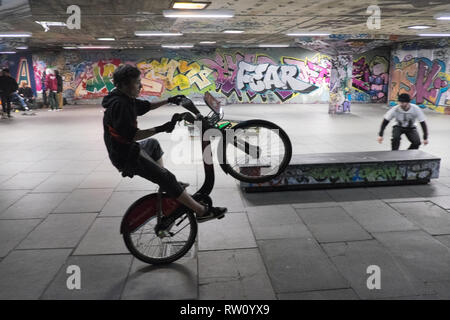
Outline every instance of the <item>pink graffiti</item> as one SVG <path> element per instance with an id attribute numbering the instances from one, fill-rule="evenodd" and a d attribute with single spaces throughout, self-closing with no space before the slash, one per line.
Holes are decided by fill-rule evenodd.
<path id="1" fill-rule="evenodd" d="M 423 61 L 419 61 L 417 77 L 416 86 L 416 103 L 421 104 L 426 100 L 436 104 L 438 94 L 442 88 L 446 88 L 448 86 L 448 82 L 436 76 L 441 70 L 441 65 L 434 61 L 431 68 Z"/>

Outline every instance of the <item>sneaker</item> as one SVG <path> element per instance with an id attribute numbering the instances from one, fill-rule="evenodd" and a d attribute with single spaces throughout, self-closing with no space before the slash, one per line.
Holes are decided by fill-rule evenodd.
<path id="1" fill-rule="evenodd" d="M 227 208 L 223 207 L 211 207 L 207 206 L 206 213 L 202 216 L 197 216 L 196 219 L 198 223 L 200 223 L 208 221 L 214 219 L 222 219 L 227 211 Z"/>
<path id="2" fill-rule="evenodd" d="M 51 111 L 55 111 L 52 109 L 47 110 L 50 112 Z"/>

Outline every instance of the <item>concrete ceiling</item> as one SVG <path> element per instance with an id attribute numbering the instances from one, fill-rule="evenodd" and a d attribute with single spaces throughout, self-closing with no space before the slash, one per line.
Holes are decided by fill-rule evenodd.
<path id="1" fill-rule="evenodd" d="M 217 46 L 254 46 L 260 43 L 288 43 L 295 46 L 302 46 L 301 42 L 284 34 L 291 32 L 300 31 L 304 32 L 325 31 L 335 34 L 354 34 L 356 39 L 358 34 L 369 34 L 372 39 L 389 39 L 394 41 L 415 39 L 418 32 L 406 27 L 414 25 L 426 25 L 433 26 L 425 32 L 450 33 L 450 21 L 438 21 L 432 16 L 444 12 L 450 12 L 450 0 L 396 0 L 375 0 L 369 1 L 351 0 L 212 0 L 208 9 L 233 9 L 236 17 L 229 19 L 172 19 L 163 17 L 162 10 L 170 9 L 172 0 L 32 0 L 0 0 L 0 31 L 26 31 L 34 33 L 31 39 L 0 39 L 0 47 L 6 48 L 15 46 L 22 41 L 32 48 L 59 48 L 65 45 L 97 45 L 106 43 L 95 40 L 99 37 L 114 37 L 118 40 L 109 44 L 118 47 L 158 47 L 163 43 L 189 43 L 196 44 L 200 41 L 217 41 Z M 72 30 L 62 27 L 53 27 L 47 32 L 34 21 L 66 21 L 68 16 L 66 12 L 67 7 L 76 3 L 81 9 L 81 30 Z M 369 30 L 366 25 L 368 15 L 366 11 L 369 4 L 377 4 L 381 9 L 381 30 Z M 136 37 L 133 32 L 138 30 L 161 31 L 176 31 L 185 33 L 182 37 L 166 38 Z M 246 31 L 242 34 L 222 34 L 224 29 L 241 29 Z"/>

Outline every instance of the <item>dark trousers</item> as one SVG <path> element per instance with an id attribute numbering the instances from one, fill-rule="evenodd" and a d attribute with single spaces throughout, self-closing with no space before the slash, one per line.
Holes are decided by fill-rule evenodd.
<path id="1" fill-rule="evenodd" d="M 11 99 L 9 94 L 2 94 L 1 97 L 2 104 L 2 108 L 4 113 L 7 113 L 8 116 L 10 116 L 11 106 Z"/>
<path id="2" fill-rule="evenodd" d="M 402 134 L 405 134 L 408 139 L 411 143 L 410 147 L 407 149 L 419 149 L 421 142 L 419 135 L 416 128 L 417 127 L 407 128 L 402 127 L 397 125 L 393 127 L 391 144 L 392 142 L 392 150 L 398 150 L 400 145 L 401 137 Z"/>

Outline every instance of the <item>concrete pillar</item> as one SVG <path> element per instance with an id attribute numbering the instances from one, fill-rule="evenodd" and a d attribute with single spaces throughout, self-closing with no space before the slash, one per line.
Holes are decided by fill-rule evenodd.
<path id="1" fill-rule="evenodd" d="M 330 79 L 330 91 L 329 112 L 330 114 L 341 113 L 350 113 L 351 95 L 352 83 L 352 79 L 353 55 L 338 55 L 333 57 L 331 61 L 332 63 Z"/>

